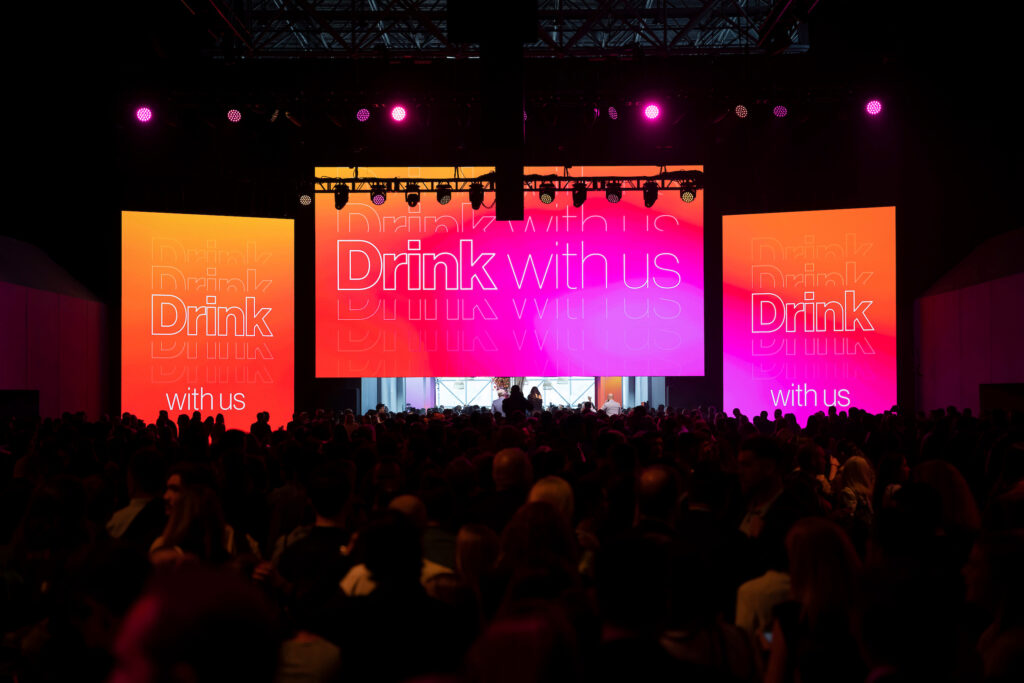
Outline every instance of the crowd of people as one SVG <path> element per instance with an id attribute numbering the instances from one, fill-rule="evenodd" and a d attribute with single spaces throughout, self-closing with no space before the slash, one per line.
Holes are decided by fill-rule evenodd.
<path id="1" fill-rule="evenodd" d="M 835 682 L 1024 680 L 1024 416 L 1006 413 L 829 411 L 799 425 L 793 416 L 663 408 L 543 410 L 520 392 L 511 403 L 457 411 L 299 414 L 276 430 L 266 412 L 246 431 L 227 428 L 222 417 L 160 415 L 152 424 L 130 414 L 90 422 L 81 414 L 46 420 L 12 419 L 0 423 L 0 675 L 19 681 L 436 681 L 496 683 L 518 681 Z"/>

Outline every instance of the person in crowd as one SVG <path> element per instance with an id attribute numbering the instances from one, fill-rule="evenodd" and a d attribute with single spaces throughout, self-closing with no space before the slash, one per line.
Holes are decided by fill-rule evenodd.
<path id="1" fill-rule="evenodd" d="M 975 543 L 963 571 L 968 603 L 980 607 L 989 622 L 978 641 L 977 648 L 980 655 L 986 680 L 995 681 L 1021 680 L 1024 676 L 1024 586 L 1021 579 L 1024 574 L 1024 530 L 987 533 L 979 537 Z"/>
<path id="2" fill-rule="evenodd" d="M 766 640 L 773 626 L 775 608 L 789 600 L 791 592 L 791 580 L 788 570 L 788 561 L 785 550 L 782 546 L 778 546 L 772 556 L 773 560 L 765 573 L 740 585 L 737 592 L 734 624 L 746 631 L 767 650 L 769 645 Z"/>
<path id="3" fill-rule="evenodd" d="M 679 473 L 673 468 L 666 465 L 652 465 L 643 469 L 636 481 L 636 517 L 635 528 L 642 533 L 660 535 L 668 539 L 675 539 L 675 526 L 679 515 L 682 492 L 682 484 Z"/>
<path id="4" fill-rule="evenodd" d="M 836 484 L 836 513 L 841 516 L 855 518 L 863 521 L 869 525 L 873 514 L 873 505 L 872 498 L 875 486 L 875 473 L 867 459 L 860 456 L 852 456 L 846 460 L 840 468 Z"/>
<path id="5" fill-rule="evenodd" d="M 341 551 L 351 542 L 352 532 L 348 525 L 349 507 L 348 503 L 352 488 L 347 470 L 340 461 L 321 464 L 312 474 L 307 487 L 310 502 L 315 514 L 315 523 L 302 534 L 289 535 L 276 562 L 262 562 L 254 569 L 254 579 L 264 581 L 290 592 L 300 592 L 306 594 L 321 594 L 335 590 L 352 565 L 351 559 Z"/>
<path id="6" fill-rule="evenodd" d="M 154 449 L 144 449 L 133 454 L 131 458 L 126 476 L 126 483 L 130 498 L 128 504 L 113 514 L 105 526 L 111 538 L 118 539 L 148 547 L 161 532 L 166 522 L 164 503 L 160 497 L 163 480 L 163 468 L 159 453 Z"/>
<path id="7" fill-rule="evenodd" d="M 472 409 L 356 415 L 327 409 L 299 413 L 274 432 L 264 412 L 248 431 L 227 429 L 223 416 L 159 414 L 154 423 L 127 413 L 90 421 L 80 412 L 49 419 L 0 419 L 0 673 L 26 680 L 231 680 L 328 681 L 399 680 L 616 680 L 757 681 L 803 681 L 1018 680 L 1020 676 L 1020 536 L 1024 520 L 1024 415 L 1004 411 L 868 412 L 853 408 L 813 414 L 803 426 L 790 415 L 639 406 L 616 414 L 564 407 L 538 413 L 518 389 L 518 405 L 501 417 Z M 274 550 L 269 563 L 260 563 L 255 538 Z M 444 569 L 424 579 L 425 559 Z"/>
<path id="8" fill-rule="evenodd" d="M 852 629 L 853 606 L 858 592 L 858 582 L 861 563 L 852 543 L 842 528 L 833 522 L 819 517 L 808 517 L 797 522 L 786 537 L 792 601 L 780 605 L 775 611 L 776 616 L 770 639 L 770 654 L 764 678 L 765 683 L 829 681 L 863 682 L 866 671 Z"/>
<path id="9" fill-rule="evenodd" d="M 555 476 L 547 476 L 537 481 L 530 490 L 527 502 L 545 502 L 553 506 L 569 525 L 573 526 L 574 506 L 574 496 L 571 486 L 563 478 Z"/>
<path id="10" fill-rule="evenodd" d="M 841 466 L 835 480 L 835 500 L 833 518 L 845 528 L 861 556 L 865 554 L 867 541 L 874 513 L 873 504 L 873 495 L 876 484 L 874 470 L 866 458 L 855 455 L 848 458 Z"/>
<path id="11" fill-rule="evenodd" d="M 737 460 L 739 469 L 739 480 L 747 502 L 746 512 L 739 526 L 741 532 L 750 537 L 755 538 L 760 535 L 764 527 L 764 519 L 769 510 L 783 492 L 784 456 L 781 445 L 774 439 L 764 436 L 754 436 L 747 439 L 741 444 Z"/>
<path id="12" fill-rule="evenodd" d="M 265 411 L 257 413 L 257 421 L 251 425 L 249 433 L 256 438 L 263 444 L 271 437 L 272 432 L 270 425 L 270 413 Z"/>
<path id="13" fill-rule="evenodd" d="M 526 499 L 533 481 L 533 467 L 528 455 L 523 449 L 513 447 L 500 449 L 494 456 L 491 465 L 492 492 L 481 492 L 471 504 L 470 516 L 474 522 L 486 524 L 499 533 Z"/>
<path id="14" fill-rule="evenodd" d="M 423 562 L 420 531 L 410 516 L 397 510 L 387 510 L 366 525 L 357 540 L 357 556 L 365 565 L 376 587 L 370 593 L 352 596 L 342 603 L 336 619 L 338 632 L 333 641 L 341 646 L 341 678 L 352 681 L 403 681 L 418 675 L 450 673 L 456 670 L 476 627 L 475 623 L 460 622 L 456 614 L 443 603 L 429 597 L 421 582 Z M 400 657 L 395 650 L 395 643 L 402 643 Z"/>
<path id="15" fill-rule="evenodd" d="M 199 485 L 183 487 L 175 496 L 173 506 L 163 533 L 152 542 L 149 555 L 154 564 L 172 563 L 191 559 L 214 565 L 224 564 L 234 555 L 235 547 L 233 534 L 224 520 L 220 504 L 215 492 L 209 487 Z"/>
<path id="16" fill-rule="evenodd" d="M 343 577 L 340 584 L 342 591 L 349 596 L 367 595 L 375 591 L 379 582 L 366 562 L 353 566 Z M 414 523 L 414 527 L 420 532 L 420 538 L 417 544 L 422 549 L 422 533 L 426 529 L 427 517 L 425 506 L 417 497 L 410 495 L 402 495 L 395 498 L 389 505 L 389 509 L 403 514 Z M 425 557 L 421 558 L 420 581 L 425 588 L 437 575 L 452 573 L 452 568 L 439 565 Z"/>
<path id="17" fill-rule="evenodd" d="M 125 618 L 114 646 L 116 662 L 109 683 L 218 683 L 231 680 L 270 683 L 274 681 L 278 665 L 279 638 L 272 609 L 257 589 L 236 575 L 203 567 L 194 567 L 160 577 L 133 606 Z"/>
<path id="18" fill-rule="evenodd" d="M 898 452 L 886 453 L 879 461 L 872 499 L 872 509 L 876 511 L 893 506 L 893 496 L 908 479 L 910 471 L 904 454 Z"/>
<path id="19" fill-rule="evenodd" d="M 483 583 L 490 577 L 497 565 L 499 555 L 500 543 L 498 535 L 491 529 L 483 525 L 470 524 L 464 526 L 458 531 L 455 568 L 460 577 L 473 591 L 477 596 L 481 596 Z"/>

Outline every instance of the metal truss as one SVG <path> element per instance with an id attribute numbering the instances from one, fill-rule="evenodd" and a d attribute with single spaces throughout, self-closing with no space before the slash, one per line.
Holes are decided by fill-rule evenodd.
<path id="1" fill-rule="evenodd" d="M 750 54 L 806 51 L 809 46 L 803 21 L 818 0 L 537 0 L 538 40 L 523 47 L 527 58 L 573 57 L 594 59 L 699 54 Z M 187 6 L 219 40 L 215 56 L 237 58 L 386 58 L 437 59 L 480 56 L 479 44 L 455 44 L 448 39 L 447 0 L 209 0 L 195 11 L 191 0 Z"/>
<path id="2" fill-rule="evenodd" d="M 557 192 L 572 192 L 581 182 L 587 190 L 604 191 L 610 183 L 618 183 L 622 191 L 642 191 L 647 183 L 654 182 L 660 190 L 675 189 L 697 191 L 703 188 L 703 171 L 671 171 L 648 176 L 582 176 L 526 174 L 523 178 L 523 192 L 535 192 L 545 188 Z M 471 178 L 461 177 L 457 173 L 449 178 L 318 177 L 314 179 L 314 193 L 333 193 L 338 185 L 346 185 L 350 193 L 371 193 L 381 186 L 388 192 L 403 193 L 410 189 L 426 192 L 435 192 L 441 187 L 451 193 L 469 193 L 478 183 L 486 191 L 494 191 L 496 174 L 491 172 Z"/>

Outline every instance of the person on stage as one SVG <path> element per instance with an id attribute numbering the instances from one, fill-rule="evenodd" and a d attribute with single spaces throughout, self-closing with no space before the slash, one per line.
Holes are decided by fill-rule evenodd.
<path id="1" fill-rule="evenodd" d="M 502 401 L 502 412 L 506 417 L 511 416 L 512 413 L 518 411 L 530 416 L 532 410 L 532 403 L 523 395 L 521 387 L 517 385 L 513 385 L 510 390 L 510 396 Z"/>
<path id="2" fill-rule="evenodd" d="M 502 406 L 503 402 L 507 396 L 507 392 L 503 389 L 499 389 L 497 392 L 497 397 L 492 403 L 492 410 L 493 414 L 498 415 L 503 415 Z"/>
<path id="3" fill-rule="evenodd" d="M 608 400 L 600 408 L 605 411 L 605 413 L 610 416 L 615 415 L 620 415 L 622 407 L 620 403 L 616 402 L 612 393 L 608 393 Z"/>
<path id="4" fill-rule="evenodd" d="M 534 386 L 531 390 L 528 399 L 532 407 L 532 412 L 538 412 L 543 411 L 543 399 L 538 387 Z"/>

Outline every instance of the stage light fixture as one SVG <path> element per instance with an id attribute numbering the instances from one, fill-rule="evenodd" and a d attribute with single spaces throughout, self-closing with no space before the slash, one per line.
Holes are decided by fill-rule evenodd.
<path id="1" fill-rule="evenodd" d="M 444 205 L 448 204 L 452 198 L 452 188 L 450 184 L 446 183 L 441 183 L 436 186 L 436 197 L 439 204 Z"/>
<path id="2" fill-rule="evenodd" d="M 606 187 L 606 198 L 609 203 L 618 203 L 622 197 L 621 183 L 617 181 L 610 181 Z"/>
<path id="3" fill-rule="evenodd" d="M 348 202 L 349 196 L 349 189 L 346 183 L 338 183 L 335 187 L 334 194 L 335 206 L 336 210 L 342 210 Z"/>
<path id="4" fill-rule="evenodd" d="M 473 210 L 479 209 L 483 202 L 484 198 L 484 188 L 482 183 L 475 182 L 470 184 L 468 193 L 470 202 Z"/>
<path id="5" fill-rule="evenodd" d="M 371 186 L 371 200 L 374 205 L 379 206 L 385 204 L 387 193 L 386 187 L 382 184 L 376 184 Z"/>
<path id="6" fill-rule="evenodd" d="M 366 122 L 370 117 L 370 111 L 366 108 L 360 108 L 356 114 L 357 121 L 362 122 Z"/>
<path id="7" fill-rule="evenodd" d="M 539 197 L 542 203 L 547 204 L 551 204 L 555 198 L 555 187 L 553 183 L 549 182 L 545 182 L 540 185 Z"/>
<path id="8" fill-rule="evenodd" d="M 737 117 L 743 119 L 747 118 L 748 114 L 748 110 L 745 106 L 741 104 L 736 106 L 734 112 Z"/>
<path id="9" fill-rule="evenodd" d="M 691 203 L 696 199 L 696 195 L 698 188 L 698 184 L 695 180 L 689 179 L 684 179 L 680 185 L 680 197 L 683 202 L 687 203 Z"/>
<path id="10" fill-rule="evenodd" d="M 413 207 L 417 206 L 421 198 L 419 186 L 417 183 L 408 183 L 406 187 L 405 198 L 409 207 Z"/>
<path id="11" fill-rule="evenodd" d="M 300 203 L 304 206 L 309 206 L 312 202 L 312 198 L 307 194 L 302 194 L 299 198 Z"/>
<path id="12" fill-rule="evenodd" d="M 776 105 L 773 110 L 773 115 L 777 118 L 785 118 L 788 114 L 788 109 L 783 105 Z"/>
<path id="13" fill-rule="evenodd" d="M 152 120 L 153 116 L 153 112 L 150 108 L 146 106 L 142 106 L 137 109 L 135 114 L 137 121 L 144 124 L 148 123 Z"/>
<path id="14" fill-rule="evenodd" d="M 617 120 L 618 116 L 617 110 L 614 106 L 610 106 L 607 111 L 608 111 L 608 117 L 612 120 Z"/>
<path id="15" fill-rule="evenodd" d="M 873 99 L 867 103 L 865 109 L 867 114 L 871 116 L 876 116 L 881 113 L 883 108 L 881 103 L 878 99 Z"/>
<path id="16" fill-rule="evenodd" d="M 239 123 L 242 117 L 241 112 L 237 109 L 230 109 L 227 113 L 227 117 L 230 123 Z"/>
<path id="17" fill-rule="evenodd" d="M 573 206 L 577 208 L 581 207 L 586 200 L 588 192 L 586 184 L 584 181 L 576 181 L 573 186 L 572 193 L 572 200 Z"/>
<path id="18" fill-rule="evenodd" d="M 654 181 L 646 181 L 643 186 L 643 193 L 644 203 L 646 208 L 651 208 L 657 200 L 659 188 L 657 183 Z"/>
<path id="19" fill-rule="evenodd" d="M 658 105 L 653 103 L 651 103 L 645 106 L 644 115 L 648 121 L 652 121 L 657 119 L 660 115 L 660 109 Z"/>
<path id="20" fill-rule="evenodd" d="M 407 116 L 407 112 L 404 106 L 400 105 L 395 105 L 391 111 L 391 115 L 392 119 L 396 122 L 401 122 L 405 120 Z"/>

